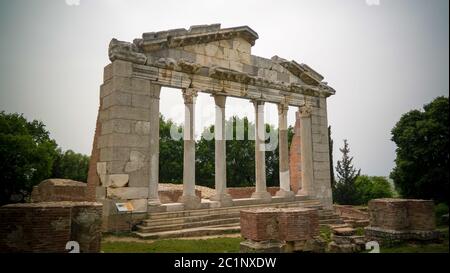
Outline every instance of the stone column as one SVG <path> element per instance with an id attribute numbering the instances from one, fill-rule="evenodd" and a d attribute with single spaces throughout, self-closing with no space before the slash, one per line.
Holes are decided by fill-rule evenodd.
<path id="1" fill-rule="evenodd" d="M 278 115 L 279 119 L 278 123 L 279 129 L 279 168 L 280 190 L 275 194 L 278 196 L 291 198 L 296 195 L 290 189 L 289 159 L 288 136 L 287 124 L 287 120 L 288 104 L 284 103 L 280 103 L 278 106 Z"/>
<path id="2" fill-rule="evenodd" d="M 230 196 L 227 192 L 226 177 L 226 150 L 225 127 L 225 110 L 226 96 L 222 95 L 214 95 L 215 105 L 216 105 L 215 112 L 215 125 L 214 129 L 215 137 L 215 189 L 216 191 L 215 195 L 211 197 L 211 201 L 219 201 L 222 207 L 227 206 L 232 206 L 233 204 L 232 200 Z"/>
<path id="3" fill-rule="evenodd" d="M 194 122 L 195 120 L 195 100 L 197 95 L 197 91 L 193 89 L 188 88 L 183 90 L 183 95 L 185 106 L 184 140 L 184 149 L 183 172 L 183 194 L 178 201 L 184 203 L 185 209 L 195 209 L 200 207 L 201 201 L 199 197 L 195 193 L 195 136 L 194 138 L 195 130 Z"/>
<path id="4" fill-rule="evenodd" d="M 151 88 L 150 97 L 150 119 L 149 142 L 150 146 L 149 148 L 150 174 L 148 199 L 148 203 L 150 206 L 159 205 L 161 204 L 159 198 L 158 192 L 159 176 L 159 131 L 160 127 L 159 120 L 159 113 L 160 93 L 161 87 L 156 85 L 156 88 Z"/>
<path id="5" fill-rule="evenodd" d="M 265 153 L 265 135 L 264 112 L 264 101 L 258 100 L 254 100 L 253 102 L 255 109 L 255 170 L 256 184 L 255 191 L 252 195 L 252 198 L 263 199 L 266 201 L 270 201 L 271 197 L 270 193 L 267 192 L 266 181 Z"/>
<path id="6" fill-rule="evenodd" d="M 311 114 L 312 110 L 310 106 L 303 106 L 299 108 L 300 118 L 301 152 L 301 171 L 302 169 L 301 178 L 302 184 L 301 188 L 297 194 L 303 195 L 314 196 L 313 173 L 313 166 L 312 141 L 311 118 Z"/>

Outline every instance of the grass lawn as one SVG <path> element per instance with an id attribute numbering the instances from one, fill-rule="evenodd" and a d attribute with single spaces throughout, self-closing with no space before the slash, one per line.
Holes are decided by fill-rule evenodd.
<path id="1" fill-rule="evenodd" d="M 237 237 L 222 237 L 220 238 L 196 239 L 167 239 L 152 241 L 140 241 L 134 238 L 133 241 L 113 241 L 105 239 L 102 243 L 102 251 L 105 253 L 239 253 L 240 247 L 239 243 L 244 239 Z M 448 226 L 438 228 L 444 235 L 443 243 L 437 244 L 415 244 L 411 243 L 388 248 L 384 247 L 380 248 L 381 253 L 449 253 L 449 228 Z M 321 228 L 321 237 L 328 242 L 331 241 L 331 231 L 327 228 Z M 359 232 L 363 232 L 362 228 Z M 125 234 L 123 237 L 127 237 Z"/>
<path id="2" fill-rule="evenodd" d="M 106 253 L 238 253 L 240 248 L 239 244 L 242 240 L 242 238 L 213 238 L 209 239 L 196 239 L 192 240 L 184 239 L 175 239 L 157 240 L 151 243 L 143 242 L 102 242 L 102 251 Z"/>

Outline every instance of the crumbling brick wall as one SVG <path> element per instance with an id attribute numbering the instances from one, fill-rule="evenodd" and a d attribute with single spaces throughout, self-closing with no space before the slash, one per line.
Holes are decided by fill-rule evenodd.
<path id="1" fill-rule="evenodd" d="M 293 241 L 308 240 L 319 235 L 319 215 L 317 209 L 303 208 L 263 208 L 259 209 L 242 210 L 240 213 L 241 236 L 247 239 L 254 241 L 265 241 L 272 240 Z"/>
<path id="2" fill-rule="evenodd" d="M 250 198 L 253 192 L 254 194 L 255 190 L 255 187 L 229 187 L 231 188 L 227 188 L 227 191 L 230 196 L 234 199 Z M 278 190 L 279 192 L 279 187 L 267 187 L 267 191 L 273 196 L 275 195 Z"/>
<path id="3" fill-rule="evenodd" d="M 43 181 L 38 185 L 34 187 L 32 193 L 31 197 L 33 202 L 40 202 L 63 201 L 86 201 L 87 199 L 86 195 L 87 189 L 87 183 L 66 179 L 48 179 Z"/>
<path id="4" fill-rule="evenodd" d="M 370 201 L 369 204 L 370 226 L 390 230 L 396 230 L 400 231 L 409 230 L 435 230 L 434 204 L 432 200 L 400 199 L 386 198 L 384 199 L 375 199 Z"/>
<path id="5" fill-rule="evenodd" d="M 100 252 L 101 230 L 101 217 L 102 209 L 101 204 L 88 202 L 42 202 L 40 203 L 12 204 L 0 207 L 0 252 L 30 252 L 34 253 L 51 252 L 69 252 L 65 248 L 68 241 L 77 241 L 80 245 L 80 252 Z"/>
<path id="6" fill-rule="evenodd" d="M 301 187 L 301 153 L 300 122 L 300 118 L 298 110 L 296 113 L 296 121 L 294 129 L 294 135 L 292 139 L 289 151 L 289 160 L 290 180 L 291 190 L 296 193 Z"/>

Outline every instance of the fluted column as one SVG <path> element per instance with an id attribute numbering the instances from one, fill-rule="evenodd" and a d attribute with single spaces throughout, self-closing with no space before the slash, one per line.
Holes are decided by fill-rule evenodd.
<path id="1" fill-rule="evenodd" d="M 225 112 L 226 96 L 222 95 L 214 95 L 215 105 L 215 125 L 214 129 L 215 137 L 215 191 L 216 191 L 215 195 L 211 197 L 211 201 L 219 201 L 222 207 L 226 206 L 230 206 L 233 204 L 230 196 L 227 192 L 226 161 L 226 150 L 225 127 Z"/>
<path id="2" fill-rule="evenodd" d="M 312 141 L 311 120 L 311 114 L 312 110 L 310 106 L 303 106 L 299 108 L 300 118 L 301 150 L 301 175 L 302 187 L 297 194 L 304 195 L 314 196 L 314 187 L 313 182 L 314 178 L 313 167 Z"/>
<path id="3" fill-rule="evenodd" d="M 256 178 L 255 192 L 252 194 L 252 198 L 263 199 L 267 201 L 271 200 L 271 196 L 269 192 L 267 192 L 266 179 L 265 154 L 265 135 L 264 112 L 264 101 L 258 100 L 254 100 L 253 102 L 255 109 L 255 180 Z"/>
<path id="4" fill-rule="evenodd" d="M 292 198 L 296 195 L 290 189 L 289 159 L 288 137 L 287 122 L 288 103 L 279 103 L 278 106 L 278 115 L 279 119 L 278 123 L 279 129 L 279 168 L 280 190 L 275 194 L 278 196 Z"/>
<path id="5" fill-rule="evenodd" d="M 194 138 L 195 128 L 194 124 L 195 118 L 195 102 L 197 94 L 196 90 L 189 88 L 183 90 L 183 95 L 185 106 L 184 140 L 184 148 L 183 171 L 183 194 L 178 201 L 184 203 L 185 209 L 194 209 L 200 207 L 201 200 L 195 193 L 195 136 Z"/>

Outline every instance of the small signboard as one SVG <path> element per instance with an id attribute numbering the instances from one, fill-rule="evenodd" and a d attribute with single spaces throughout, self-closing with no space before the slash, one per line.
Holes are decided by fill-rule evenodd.
<path id="1" fill-rule="evenodd" d="M 129 202 L 125 202 L 127 203 L 115 203 L 116 207 L 119 213 L 120 212 L 132 212 L 134 209 L 133 205 Z"/>

